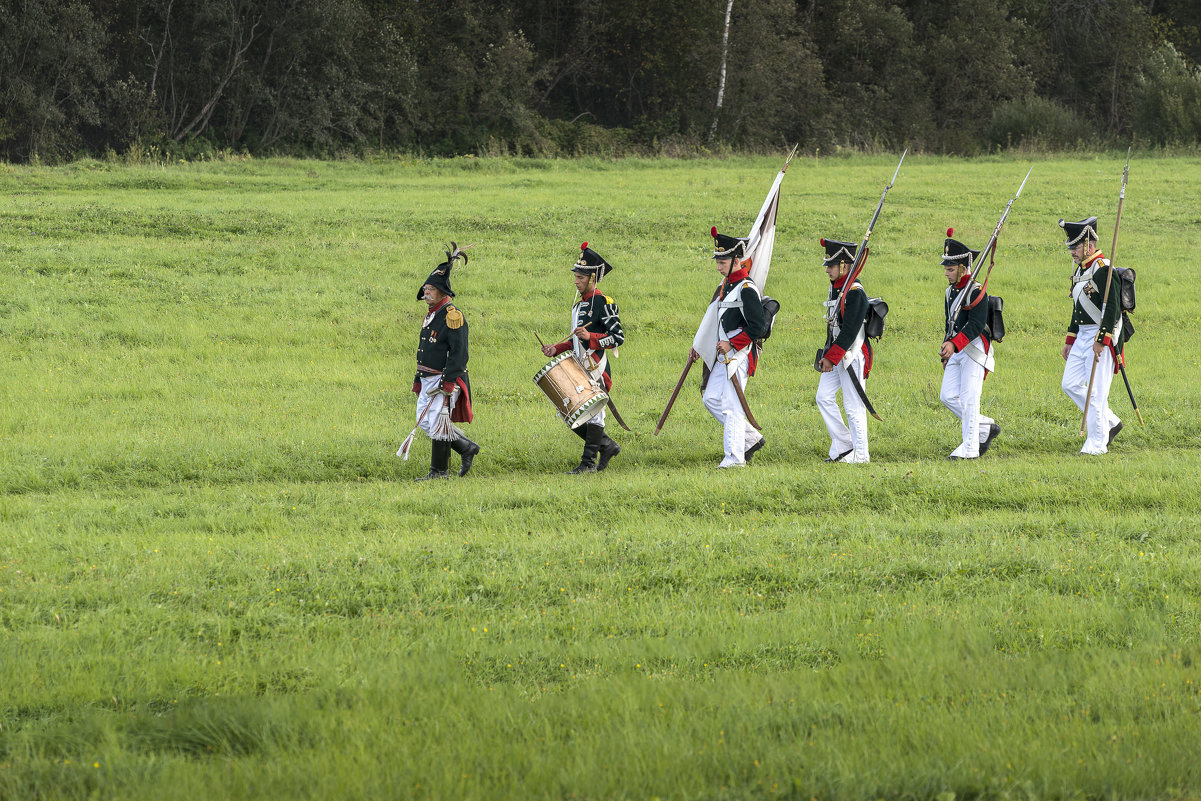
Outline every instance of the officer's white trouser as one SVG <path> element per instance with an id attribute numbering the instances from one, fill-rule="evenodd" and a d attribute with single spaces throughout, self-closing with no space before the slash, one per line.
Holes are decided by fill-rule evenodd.
<path id="1" fill-rule="evenodd" d="M 732 381 L 727 375 L 726 365 L 718 361 L 710 374 L 703 397 L 705 407 L 723 427 L 723 439 L 724 457 L 719 467 L 741 466 L 745 464 L 745 449 L 759 440 L 761 436 L 748 423 Z M 749 365 L 745 358 L 738 366 L 734 380 L 740 381 L 739 386 L 745 389 Z"/>
<path id="2" fill-rule="evenodd" d="M 1087 435 L 1080 454 L 1107 454 L 1108 432 L 1121 421 L 1108 406 L 1108 398 L 1114 374 L 1113 354 L 1106 347 L 1097 360 L 1092 396 L 1086 421 Z M 1061 385 L 1063 390 L 1082 411 L 1094 359 L 1093 346 L 1098 330 L 1096 325 L 1080 326 L 1067 358 Z"/>
<path id="3" fill-rule="evenodd" d="M 979 448 L 987 438 L 994 420 L 980 414 L 981 393 L 986 373 L 985 368 L 964 352 L 960 351 L 952 355 L 945 368 L 940 393 L 940 401 L 960 419 L 962 442 L 950 455 L 959 458 L 975 458 L 979 456 Z"/>
<path id="4" fill-rule="evenodd" d="M 443 383 L 440 375 L 421 376 L 421 390 L 417 395 L 416 417 L 418 421 L 418 425 L 425 433 L 433 438 L 435 425 L 437 424 L 439 415 L 446 402 L 448 396 L 435 391 Z M 433 391 L 435 394 L 427 394 Z"/>
<path id="5" fill-rule="evenodd" d="M 816 402 L 831 438 L 829 457 L 833 459 L 848 451 L 854 451 L 842 461 L 853 463 L 865 463 L 870 462 L 867 433 L 867 410 L 851 382 L 847 369 L 853 370 L 866 391 L 866 382 L 863 378 L 865 357 L 861 350 L 852 357 L 849 353 L 830 373 L 821 373 L 816 398 Z M 848 423 L 844 421 L 835 396 L 840 389 Z"/>

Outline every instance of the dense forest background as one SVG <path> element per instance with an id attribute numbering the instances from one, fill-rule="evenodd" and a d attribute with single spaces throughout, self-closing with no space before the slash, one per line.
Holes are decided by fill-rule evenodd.
<path id="1" fill-rule="evenodd" d="M 57 161 L 84 155 L 156 153 L 190 158 L 223 151 L 322 155 L 390 149 L 426 155 L 492 154 L 571 155 L 774 149 L 799 141 L 804 149 L 912 147 L 933 152 L 969 154 L 1015 146 L 1055 149 L 1119 144 L 1194 145 L 1201 136 L 1201 1 L 1174 0 L 510 0 L 0 0 L 0 160 Z"/>

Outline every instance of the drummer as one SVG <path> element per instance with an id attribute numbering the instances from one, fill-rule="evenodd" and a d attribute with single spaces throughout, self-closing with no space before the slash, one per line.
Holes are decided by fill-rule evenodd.
<path id="1" fill-rule="evenodd" d="M 597 285 L 614 267 L 585 243 L 581 244 L 581 255 L 572 268 L 574 283 L 580 297 L 571 311 L 571 332 L 565 341 L 542 346 L 543 355 L 552 357 L 569 350 L 606 392 L 611 390 L 612 384 L 608 350 L 617 356 L 617 349 L 624 341 L 618 307 L 613 299 L 599 292 Z M 622 448 L 606 434 L 606 411 L 602 410 L 587 423 L 571 429 L 585 441 L 580 464 L 568 473 L 575 474 L 603 471 Z"/>

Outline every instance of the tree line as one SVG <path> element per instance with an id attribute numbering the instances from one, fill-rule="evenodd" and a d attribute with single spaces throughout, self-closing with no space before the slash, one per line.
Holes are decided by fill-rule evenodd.
<path id="1" fill-rule="evenodd" d="M 491 154 L 558 155 L 701 152 L 718 149 L 776 149 L 799 141 L 803 148 L 895 148 L 904 145 L 933 152 L 969 154 L 1013 146 L 1063 148 L 1137 142 L 1147 145 L 1196 144 L 1201 133 L 1201 4 L 1189 0 L 467 0 L 0 0 L 0 159 L 56 161 L 91 154 L 155 151 L 187 158 L 217 151 L 319 155 L 392 149 L 426 155 Z"/>

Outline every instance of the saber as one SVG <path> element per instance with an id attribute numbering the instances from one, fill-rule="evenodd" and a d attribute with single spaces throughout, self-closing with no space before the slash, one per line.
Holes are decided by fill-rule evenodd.
<path id="1" fill-rule="evenodd" d="M 1119 366 L 1127 392 L 1133 408 L 1137 415 L 1141 425 L 1145 427 L 1145 423 L 1134 397 L 1126 372 L 1123 354 L 1119 359 Z"/>
<path id="2" fill-rule="evenodd" d="M 869 413 L 879 421 L 883 422 L 882 418 L 879 416 L 867 396 L 865 390 L 854 371 L 849 369 L 844 369 L 851 381 L 853 387 Z"/>
<path id="3" fill-rule="evenodd" d="M 434 404 L 431 400 L 419 419 L 416 426 L 407 436 L 398 450 L 396 455 L 407 461 L 412 442 L 421 425 L 425 420 Z M 437 393 L 437 388 L 435 390 L 425 393 L 431 396 Z"/>
<path id="4" fill-rule="evenodd" d="M 1098 324 L 1099 332 L 1103 324 L 1108 301 L 1109 292 L 1114 272 L 1114 264 L 1116 257 L 1116 246 L 1128 178 L 1131 147 L 1128 151 L 1126 164 L 1124 168 L 1115 222 L 1114 236 L 1109 260 L 1110 264 L 1103 296 Z M 1095 352 L 1088 385 L 1082 419 L 1080 435 L 1085 436 L 1087 432 L 1087 418 L 1100 352 Z M 1116 342 L 1113 350 L 1116 356 Z M 1115 321 L 1115 334 L 1118 326 Z"/>
<path id="5" fill-rule="evenodd" d="M 761 428 L 750 409 L 745 397 L 744 392 L 736 377 L 731 383 L 739 400 L 743 411 L 748 421 L 757 431 L 761 431 Z"/>

